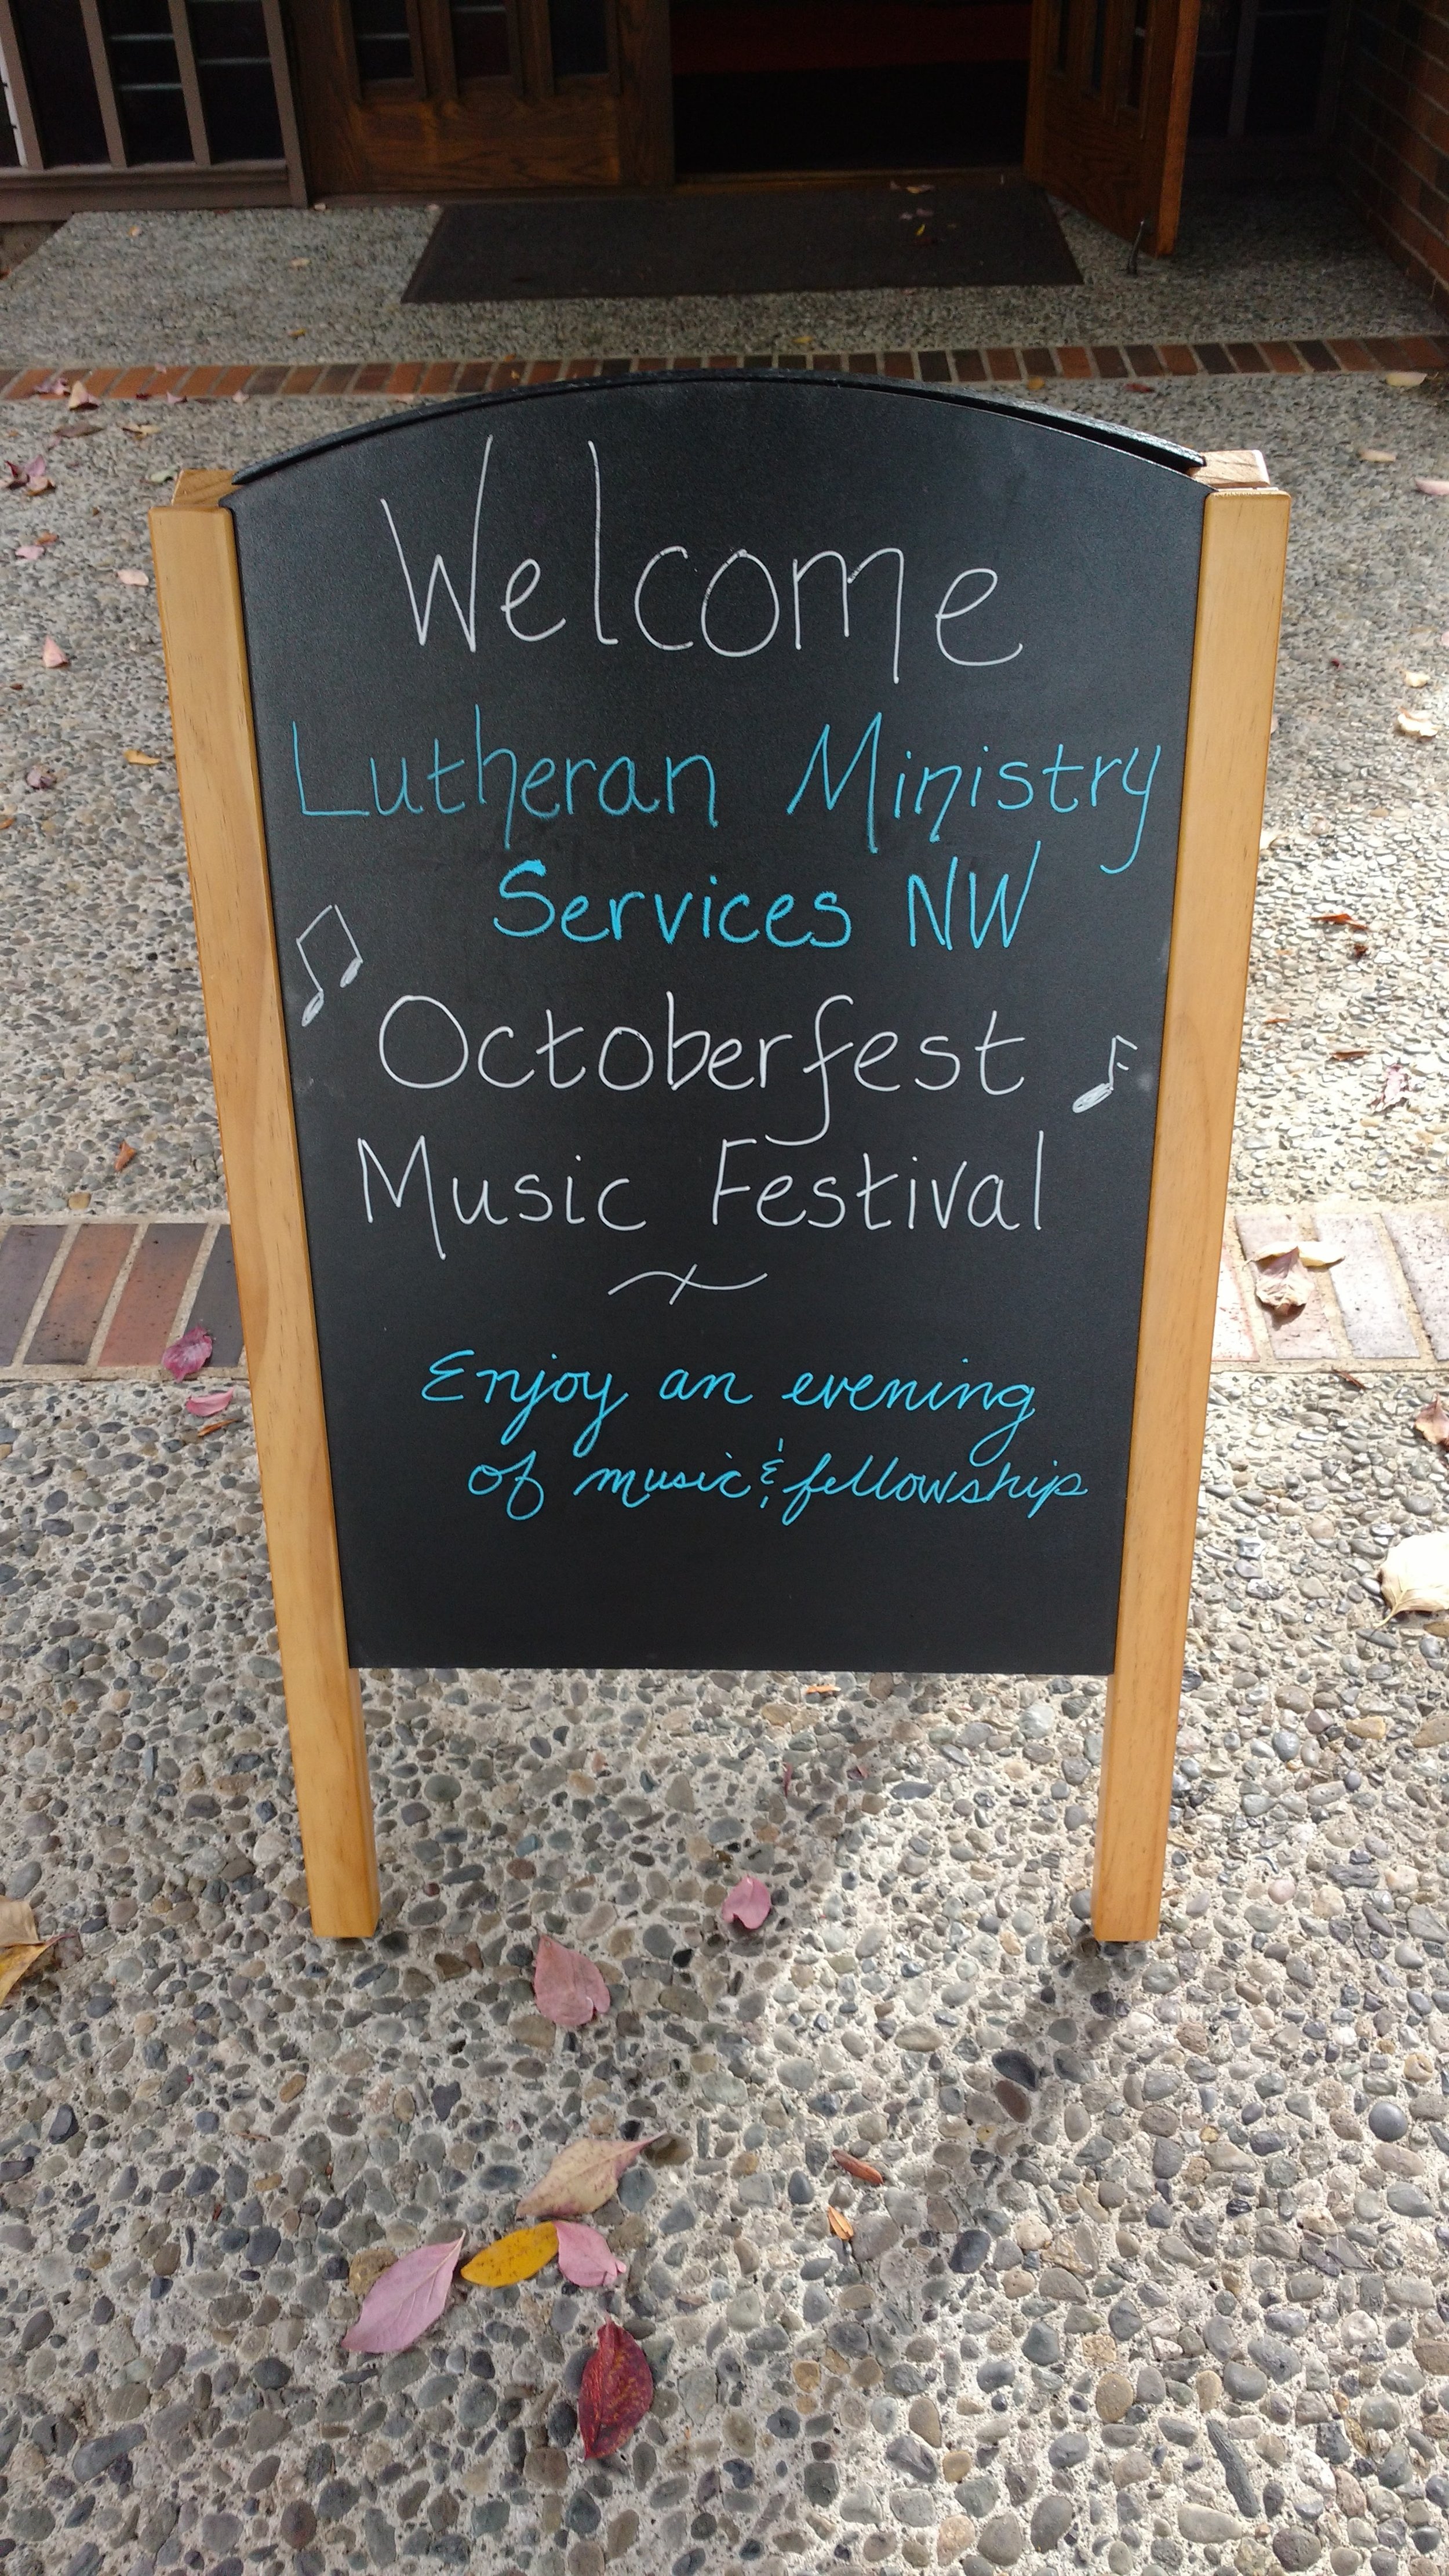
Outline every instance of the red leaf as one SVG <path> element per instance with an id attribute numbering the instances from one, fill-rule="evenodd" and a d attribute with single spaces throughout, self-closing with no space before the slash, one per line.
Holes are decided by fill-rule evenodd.
<path id="1" fill-rule="evenodd" d="M 634 2338 L 610 2320 L 599 2327 L 597 2347 L 584 2366 L 580 2385 L 578 2417 L 585 2458 L 609 2456 L 623 2445 L 649 2411 L 655 2387 L 645 2354 Z"/>
<path id="2" fill-rule="evenodd" d="M 734 1922 L 750 1932 L 758 1930 L 771 1910 L 771 1899 L 766 1883 L 748 1872 L 728 1891 L 720 1910 L 720 1921 L 727 1926 Z"/>
<path id="3" fill-rule="evenodd" d="M 178 1384 L 200 1373 L 212 1356 L 213 1338 L 202 1326 L 193 1326 L 163 1351 L 160 1364 Z"/>
<path id="4" fill-rule="evenodd" d="M 534 1994 L 540 2013 L 563 2029 L 581 2028 L 610 2009 L 610 1992 L 598 1969 L 584 1954 L 571 1950 L 545 1933 L 540 1939 L 533 1979 Z"/>

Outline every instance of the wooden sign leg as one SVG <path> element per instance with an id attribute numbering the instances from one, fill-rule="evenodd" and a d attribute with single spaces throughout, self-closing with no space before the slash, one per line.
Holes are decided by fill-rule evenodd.
<path id="1" fill-rule="evenodd" d="M 313 1302 L 253 730 L 233 527 L 218 501 L 230 485 L 226 474 L 183 474 L 172 505 L 151 513 L 151 530 L 201 974 L 225 1168 L 292 1754 L 313 1930 L 330 1938 L 367 1936 L 377 1927 L 378 1880 L 358 1674 L 349 1668 Z"/>
<path id="2" fill-rule="evenodd" d="M 1218 1280 L 1274 684 L 1289 506 L 1281 492 L 1215 491 L 1206 500 L 1176 885 L 1138 1354 L 1115 1669 L 1109 1688 L 1098 1814 L 1092 1921 L 1099 1941 L 1150 1940 L 1158 1930 Z"/>

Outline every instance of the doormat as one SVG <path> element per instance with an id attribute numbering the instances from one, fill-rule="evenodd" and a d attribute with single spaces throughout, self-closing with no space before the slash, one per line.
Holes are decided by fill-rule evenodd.
<path id="1" fill-rule="evenodd" d="M 741 295 L 916 287 L 1039 286 L 1080 283 L 1078 270 L 1045 193 L 1022 181 L 984 186 L 948 183 L 808 189 L 714 190 L 494 199 L 446 207 L 407 286 L 404 301 L 424 304 Z"/>

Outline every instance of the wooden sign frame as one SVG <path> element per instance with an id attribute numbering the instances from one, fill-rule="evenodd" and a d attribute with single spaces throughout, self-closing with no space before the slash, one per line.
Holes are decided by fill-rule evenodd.
<path id="1" fill-rule="evenodd" d="M 1091 1921 L 1100 1941 L 1150 1940 L 1157 1933 L 1272 706 L 1289 510 L 1287 495 L 1267 488 L 1260 459 L 1226 454 L 1201 468 L 1205 503 L 1119 1597 L 1116 1666 L 1108 1686 Z M 325 1415 L 239 582 L 231 513 L 219 505 L 232 486 L 227 472 L 186 472 L 150 521 L 199 959 L 219 1119 L 312 1927 L 322 1937 L 367 1937 L 380 1911 L 359 1675 L 349 1667 Z"/>

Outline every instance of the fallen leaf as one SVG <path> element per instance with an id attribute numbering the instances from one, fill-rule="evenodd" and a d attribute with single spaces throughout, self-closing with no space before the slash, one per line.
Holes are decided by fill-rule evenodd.
<path id="1" fill-rule="evenodd" d="M 720 1922 L 725 1925 L 736 1923 L 750 1932 L 760 1929 L 771 1909 L 770 1893 L 764 1882 L 754 1875 L 746 1873 L 729 1890 L 720 1909 Z"/>
<path id="2" fill-rule="evenodd" d="M 1385 1112 L 1400 1104 L 1407 1098 L 1409 1090 L 1409 1073 L 1398 1059 L 1386 1061 L 1379 1094 L 1370 1105 L 1372 1110 Z"/>
<path id="3" fill-rule="evenodd" d="M 28 789 L 38 791 L 53 789 L 57 783 L 56 773 L 42 766 L 34 766 L 25 772 L 25 782 Z"/>
<path id="4" fill-rule="evenodd" d="M 1310 1285 L 1295 1246 L 1289 1250 L 1261 1257 L 1256 1264 L 1255 1291 L 1257 1302 L 1270 1312 L 1286 1318 L 1300 1312 L 1308 1302 Z"/>
<path id="5" fill-rule="evenodd" d="M 578 2029 L 611 2009 L 610 1991 L 596 1966 L 582 1953 L 569 1949 L 545 1933 L 540 1939 L 533 1976 L 533 1993 L 540 2012 L 560 2029 Z"/>
<path id="6" fill-rule="evenodd" d="M 1430 671 L 1406 670 L 1404 674 L 1405 684 L 1408 688 L 1418 689 L 1430 685 L 1433 675 Z"/>
<path id="7" fill-rule="evenodd" d="M 853 2225 L 849 2218 L 832 2204 L 827 2204 L 827 2225 L 830 2233 L 843 2243 L 852 2241 L 855 2233 Z"/>
<path id="8" fill-rule="evenodd" d="M 608 2287 L 626 2274 L 627 2264 L 614 2254 L 601 2234 L 591 2227 L 561 2219 L 556 2226 L 558 2266 L 562 2277 L 577 2286 Z"/>
<path id="9" fill-rule="evenodd" d="M 1426 382 L 1426 371 L 1392 370 L 1385 373 L 1384 381 L 1387 386 L 1396 391 L 1417 389 Z"/>
<path id="10" fill-rule="evenodd" d="M 1415 490 L 1423 495 L 1437 499 L 1449 498 L 1449 480 L 1431 477 L 1416 477 L 1414 486 Z"/>
<path id="11" fill-rule="evenodd" d="M 51 398 L 63 396 L 69 391 L 69 380 L 58 370 L 47 377 L 35 389 L 36 396 L 42 398 Z"/>
<path id="12" fill-rule="evenodd" d="M 476 2286 L 497 2287 L 512 2286 L 534 2276 L 559 2254 L 559 2240 L 552 2222 L 511 2231 L 483 2249 L 462 2267 L 461 2278 Z"/>
<path id="13" fill-rule="evenodd" d="M 98 408 L 98 400 L 89 390 L 84 381 L 78 379 L 70 390 L 66 409 L 72 413 L 81 410 Z"/>
<path id="14" fill-rule="evenodd" d="M 119 569 L 116 576 L 119 583 L 125 586 L 138 589 L 149 587 L 149 575 L 143 570 L 133 568 Z"/>
<path id="15" fill-rule="evenodd" d="M 123 751 L 124 760 L 132 765 L 149 767 L 163 765 L 163 756 L 151 754 L 140 750 L 128 748 Z"/>
<path id="16" fill-rule="evenodd" d="M 117 1173 L 124 1172 L 137 1157 L 139 1150 L 123 1139 L 116 1155 L 113 1168 Z"/>
<path id="17" fill-rule="evenodd" d="M 1316 923 L 1337 926 L 1348 926 L 1356 930 L 1367 930 L 1370 925 L 1346 909 L 1334 908 L 1319 913 L 1311 917 Z"/>
<path id="18" fill-rule="evenodd" d="M 556 2156 L 545 2175 L 519 2200 L 518 2215 L 529 2218 L 585 2216 L 613 2198 L 620 2176 L 654 2138 L 625 2141 L 587 2137 L 573 2141 Z"/>
<path id="19" fill-rule="evenodd" d="M 1437 738 L 1437 726 L 1428 718 L 1408 710 L 1400 710 L 1395 718 L 1396 728 L 1400 734 L 1415 740 L 1431 741 Z"/>
<path id="20" fill-rule="evenodd" d="M 1365 448 L 1361 448 L 1358 452 L 1359 460 L 1371 464 L 1392 464 L 1398 461 L 1397 452 Z"/>
<path id="21" fill-rule="evenodd" d="M 45 1958 L 54 1945 L 53 1941 L 21 1943 L 0 1947 L 0 2005 L 5 2002 L 17 1984 Z"/>
<path id="22" fill-rule="evenodd" d="M 1449 1410 L 1442 1395 L 1436 1394 L 1433 1399 L 1422 1407 L 1414 1419 L 1413 1429 L 1432 1446 L 1449 1447 Z"/>
<path id="23" fill-rule="evenodd" d="M 198 1419 L 211 1419 L 223 1413 L 233 1400 L 234 1390 L 229 1388 L 225 1390 L 194 1391 L 186 1397 L 184 1407 L 186 1414 Z"/>
<path id="24" fill-rule="evenodd" d="M 203 1326 L 193 1326 L 162 1352 L 160 1364 L 178 1384 L 200 1373 L 210 1359 L 213 1348 L 213 1338 Z"/>
<path id="25" fill-rule="evenodd" d="M 44 668 L 56 670 L 69 667 L 70 657 L 51 635 L 46 634 L 43 644 L 41 657 Z"/>
<path id="26" fill-rule="evenodd" d="M 839 2168 L 858 2181 L 874 2186 L 882 2185 L 884 2178 L 882 2172 L 873 2165 L 845 2151 L 836 2149 L 832 2151 L 832 2160 Z"/>
<path id="27" fill-rule="evenodd" d="M 144 425 L 122 424 L 124 434 L 139 442 L 161 433 L 162 423 Z"/>
<path id="28" fill-rule="evenodd" d="M 180 1436 L 183 1443 L 194 1443 L 237 1426 L 243 1417 L 233 1413 L 187 1427 Z"/>
<path id="29" fill-rule="evenodd" d="M 584 2455 L 590 2459 L 608 2456 L 618 2450 L 648 2413 L 654 2394 L 654 2382 L 643 2349 L 628 2333 L 608 2319 L 599 2328 L 596 2348 L 584 2365 L 579 2390 L 578 2418 Z"/>
<path id="30" fill-rule="evenodd" d="M 1380 1585 L 1391 1616 L 1417 1611 L 1433 1614 L 1449 1611 L 1449 1532 L 1426 1532 L 1402 1541 L 1389 1550 L 1379 1571 Z"/>
<path id="31" fill-rule="evenodd" d="M 32 1908 L 26 1899 L 0 1898 L 0 1946 L 8 1946 L 17 1944 L 39 1946 L 37 1928 Z"/>
<path id="32" fill-rule="evenodd" d="M 460 2235 L 441 2244 L 422 2247 L 400 2257 L 384 2271 L 365 2297 L 359 2316 L 343 2340 L 343 2349 L 354 2352 L 395 2353 L 409 2348 L 435 2322 L 444 2309 L 464 2238 Z"/>
<path id="33" fill-rule="evenodd" d="M 828 1697 L 838 1695 L 838 1686 L 822 1684 L 806 1685 L 803 1696 L 810 1697 Z"/>
<path id="34" fill-rule="evenodd" d="M 1260 857 L 1268 855 L 1276 843 L 1282 836 L 1279 831 L 1271 829 L 1265 829 L 1260 832 L 1259 853 Z"/>
<path id="35" fill-rule="evenodd" d="M 47 548 L 40 542 L 28 542 L 15 549 L 15 560 L 23 562 L 34 562 L 42 559 Z"/>
<path id="36" fill-rule="evenodd" d="M 1301 1242 L 1298 1247 L 1298 1255 L 1305 1268 L 1310 1270 L 1331 1268 L 1341 1262 L 1345 1256 L 1341 1249 L 1322 1242 Z"/>
<path id="37" fill-rule="evenodd" d="M 42 497 L 55 489 L 54 481 L 44 472 L 43 461 L 37 460 L 37 464 L 29 470 L 24 488 L 28 498 Z"/>
<path id="38" fill-rule="evenodd" d="M 1367 1057 L 1371 1051 L 1368 1047 L 1349 1047 L 1331 1050 L 1331 1060 L 1351 1062 L 1360 1061 Z"/>
<path id="39" fill-rule="evenodd" d="M 1364 1391 L 1367 1384 L 1362 1378 L 1346 1368 L 1334 1367 L 1333 1374 L 1340 1382 L 1356 1391 Z"/>

